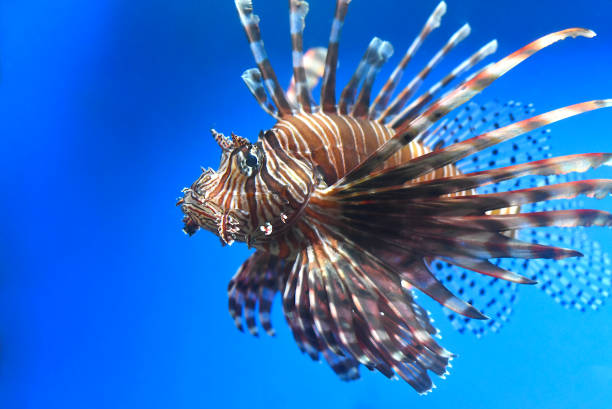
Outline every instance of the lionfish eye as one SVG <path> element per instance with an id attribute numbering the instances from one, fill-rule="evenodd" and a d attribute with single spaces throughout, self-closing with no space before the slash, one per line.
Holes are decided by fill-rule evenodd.
<path id="1" fill-rule="evenodd" d="M 239 151 L 237 155 L 238 162 L 238 166 L 242 173 L 249 177 L 253 175 L 258 172 L 261 166 L 262 158 L 262 151 L 256 145 L 252 145 L 246 150 Z"/>
<path id="2" fill-rule="evenodd" d="M 257 168 L 258 166 L 258 157 L 253 154 L 249 152 L 249 153 L 246 154 L 246 165 L 252 168 Z"/>

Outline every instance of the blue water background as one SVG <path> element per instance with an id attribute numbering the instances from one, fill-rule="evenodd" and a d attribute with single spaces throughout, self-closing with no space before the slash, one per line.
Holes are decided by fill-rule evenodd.
<path id="1" fill-rule="evenodd" d="M 212 127 L 252 138 L 274 123 L 257 106 L 240 79 L 240 73 L 254 65 L 232 1 L 145 1 L 3 0 L 0 4 L 0 139 L 1 149 L 0 306 L 0 409 L 202 408 L 471 408 L 606 409 L 612 406 L 612 304 L 597 312 L 581 313 L 565 310 L 536 288 L 523 288 L 512 321 L 502 332 L 480 339 L 455 333 L 436 306 L 432 310 L 444 337 L 441 343 L 459 355 L 447 380 L 434 379 L 439 388 L 426 397 L 419 396 L 407 385 L 364 370 L 362 380 L 351 383 L 340 382 L 326 365 L 311 362 L 295 345 L 276 302 L 274 316 L 278 337 L 257 339 L 236 331 L 227 312 L 226 284 L 249 252 L 243 244 L 223 249 L 214 235 L 202 232 L 189 239 L 181 232 L 181 213 L 174 205 L 181 189 L 198 177 L 200 166 L 217 168 L 220 151 L 207 131 Z M 460 25 L 469 20 L 474 32 L 432 75 L 435 80 L 492 37 L 500 40 L 500 58 L 545 33 L 583 25 L 598 32 L 596 39 L 568 39 L 536 55 L 488 88 L 477 100 L 510 99 L 534 103 L 538 112 L 591 99 L 612 97 L 612 1 L 451 1 L 441 29 L 433 33 L 410 68 L 413 74 Z M 392 41 L 397 53 L 380 76 L 387 76 L 437 3 L 433 1 L 354 0 L 341 38 L 339 82 L 344 85 L 373 35 Z M 601 110 L 553 125 L 555 153 L 612 151 L 612 110 Z M 254 2 L 270 57 L 283 85 L 290 79 L 290 60 L 287 8 L 285 1 L 259 0 Z M 306 31 L 305 47 L 326 45 L 335 2 L 312 0 Z M 610 231 L 593 228 L 593 234 L 612 252 Z M 610 211 L 612 205 L 606 199 L 593 205 Z M 611 177 L 610 170 L 591 174 Z"/>

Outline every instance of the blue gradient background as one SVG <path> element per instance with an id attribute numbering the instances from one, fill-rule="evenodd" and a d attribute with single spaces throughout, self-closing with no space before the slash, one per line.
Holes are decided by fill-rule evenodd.
<path id="1" fill-rule="evenodd" d="M 479 339 L 453 332 L 437 307 L 432 308 L 444 336 L 443 344 L 459 355 L 448 379 L 436 381 L 439 389 L 426 397 L 417 396 L 408 385 L 367 372 L 359 382 L 343 383 L 324 365 L 313 363 L 296 348 L 278 307 L 273 315 L 279 336 L 256 339 L 235 330 L 226 308 L 226 283 L 249 252 L 242 244 L 223 249 L 215 236 L 201 232 L 189 240 L 181 231 L 181 214 L 174 204 L 182 189 L 199 175 L 199 165 L 217 167 L 219 152 L 208 132 L 210 127 L 251 137 L 274 124 L 258 107 L 240 80 L 240 73 L 254 65 L 232 1 L 72 1 L 1 0 L 0 7 L 0 141 L 2 145 L 0 255 L 0 409 L 175 408 L 473 408 L 604 409 L 612 406 L 612 306 L 586 314 L 565 310 L 535 288 L 523 288 L 517 310 L 503 332 Z M 411 66 L 413 73 L 463 22 L 470 21 L 474 33 L 435 71 L 434 80 L 490 38 L 499 38 L 501 57 L 543 34 L 572 26 L 584 26 L 599 32 L 595 39 L 566 40 L 540 53 L 489 88 L 477 100 L 498 98 L 534 102 L 538 112 L 590 99 L 612 97 L 612 1 L 452 1 L 441 29 L 434 32 Z M 355 0 L 350 8 L 341 44 L 340 84 L 344 84 L 374 34 L 393 43 L 397 54 L 381 75 L 388 75 L 437 2 L 375 1 Z M 611 110 L 586 114 L 552 126 L 556 153 L 610 151 Z M 258 0 L 255 4 L 270 57 L 283 84 L 290 79 L 290 56 L 286 1 Z M 305 47 L 326 45 L 335 2 L 311 0 Z M 610 232 L 593 229 L 593 233 L 610 252 Z M 595 203 L 598 208 L 612 209 L 608 199 Z M 610 177 L 610 171 L 591 173 Z"/>

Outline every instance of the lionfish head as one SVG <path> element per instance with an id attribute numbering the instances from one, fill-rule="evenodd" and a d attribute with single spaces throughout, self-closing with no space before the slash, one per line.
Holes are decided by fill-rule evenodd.
<path id="1" fill-rule="evenodd" d="M 184 196 L 177 203 L 185 215 L 183 219 L 184 225 L 183 231 L 190 236 L 201 228 L 208 230 L 218 235 L 223 244 L 231 244 L 235 241 L 245 242 L 250 246 L 269 240 L 271 236 L 279 233 L 295 222 L 308 200 L 315 183 L 314 171 L 306 162 L 284 155 L 282 165 L 274 153 L 280 147 L 268 143 L 267 136 L 273 136 L 273 131 L 261 132 L 258 143 L 251 143 L 245 138 L 232 134 L 230 138 L 211 129 L 214 138 L 222 149 L 221 162 L 218 170 L 204 169 L 196 181 L 188 188 L 183 189 Z M 299 180 L 287 181 L 287 175 Z M 299 171 L 286 171 L 293 167 Z"/>

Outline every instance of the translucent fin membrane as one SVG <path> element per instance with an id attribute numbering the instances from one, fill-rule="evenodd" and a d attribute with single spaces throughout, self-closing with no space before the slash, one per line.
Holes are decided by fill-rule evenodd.
<path id="1" fill-rule="evenodd" d="M 518 231 L 518 238 L 527 241 L 573 248 L 583 253 L 584 257 L 557 261 L 504 259 L 491 260 L 497 267 L 523 275 L 530 279 L 538 281 L 538 286 L 564 306 L 581 310 L 598 308 L 606 297 L 610 284 L 609 261 L 597 243 L 591 241 L 581 229 L 537 228 Z M 438 259 L 432 265 L 432 269 L 440 280 L 453 292 L 474 305 L 491 319 L 486 321 L 474 320 L 446 310 L 445 314 L 459 332 L 468 332 L 479 336 L 500 330 L 510 317 L 518 297 L 518 288 L 515 283 L 481 275 Z M 511 101 L 503 104 L 489 103 L 484 105 L 468 104 L 442 126 L 422 141 L 431 147 L 437 143 L 443 147 L 471 138 L 479 133 L 502 127 L 525 117 L 534 112 L 531 105 Z M 549 129 L 539 131 L 526 134 L 469 156 L 456 164 L 463 173 L 488 170 L 497 166 L 549 158 Z M 570 174 L 549 176 L 543 178 L 525 177 L 479 187 L 477 191 L 482 194 L 534 187 L 540 185 L 567 182 L 578 176 L 575 172 Z M 544 211 L 567 211 L 576 206 L 575 200 L 559 202 L 544 202 L 523 206 L 524 212 Z M 555 221 L 562 221 L 556 216 Z"/>
<path id="2" fill-rule="evenodd" d="M 521 120 L 533 112 L 533 108 L 525 108 L 522 104 L 511 101 L 501 104 L 494 101 L 482 105 L 472 102 L 465 104 L 462 108 L 455 111 L 453 117 L 448 117 L 441 121 L 439 125 L 425 136 L 420 136 L 418 140 L 433 150 L 434 146 L 444 147 L 477 136 L 481 133 L 504 126 L 517 120 Z M 492 125 L 497 122 L 496 126 Z"/>
<path id="3" fill-rule="evenodd" d="M 533 279 L 539 281 L 538 287 L 555 299 L 560 305 L 582 311 L 598 309 L 609 295 L 612 277 L 611 264 L 608 255 L 602 251 L 601 246 L 596 242 L 591 240 L 582 229 L 571 229 L 548 228 L 543 230 L 528 229 L 523 232 L 525 237 L 535 241 L 573 247 L 585 254 L 583 258 L 564 260 L 552 263 L 547 260 L 533 260 L 526 267 L 526 271 Z"/>

